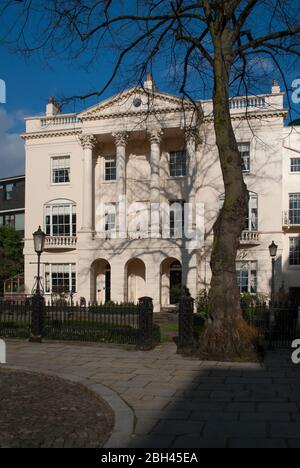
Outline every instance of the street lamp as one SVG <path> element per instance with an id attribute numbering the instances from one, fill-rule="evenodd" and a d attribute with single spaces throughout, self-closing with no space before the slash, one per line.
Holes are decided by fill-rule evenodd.
<path id="1" fill-rule="evenodd" d="M 42 231 L 39 225 L 39 229 L 33 233 L 34 249 L 37 254 L 38 258 L 38 266 L 36 288 L 34 294 L 32 298 L 32 315 L 31 334 L 30 341 L 38 343 L 42 342 L 43 331 L 44 311 L 44 299 L 41 293 L 40 261 L 41 255 L 43 253 L 44 249 L 46 234 Z"/>
<path id="2" fill-rule="evenodd" d="M 41 230 L 41 226 L 39 226 L 39 229 L 35 232 L 33 233 L 34 247 L 36 254 L 37 252 L 38 258 L 38 266 L 37 281 L 37 285 L 36 289 L 35 294 L 40 295 L 41 293 L 41 289 L 40 266 L 40 262 L 41 254 L 43 253 L 44 249 L 46 234 Z"/>
<path id="3" fill-rule="evenodd" d="M 272 261 L 272 274 L 271 293 L 271 298 L 272 306 L 273 306 L 275 298 L 275 264 L 277 253 L 278 247 L 273 240 L 272 243 L 269 247 L 270 257 L 271 255 Z"/>

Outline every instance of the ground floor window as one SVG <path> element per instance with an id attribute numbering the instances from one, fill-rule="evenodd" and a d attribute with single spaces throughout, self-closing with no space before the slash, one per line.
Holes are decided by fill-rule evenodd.
<path id="1" fill-rule="evenodd" d="M 257 293 L 257 261 L 238 261 L 236 265 L 237 273 L 237 279 L 239 288 L 241 293 L 253 293 L 253 294 Z"/>
<path id="2" fill-rule="evenodd" d="M 292 303 L 298 303 L 296 304 L 300 305 L 300 287 L 293 287 L 289 288 L 289 298 Z"/>
<path id="3" fill-rule="evenodd" d="M 45 289 L 46 293 L 54 293 L 58 294 L 76 292 L 76 264 L 46 264 L 45 267 Z"/>
<path id="4" fill-rule="evenodd" d="M 292 266 L 299 266 L 300 264 L 300 238 L 298 237 L 291 237 L 290 240 L 289 260 L 289 265 Z"/>

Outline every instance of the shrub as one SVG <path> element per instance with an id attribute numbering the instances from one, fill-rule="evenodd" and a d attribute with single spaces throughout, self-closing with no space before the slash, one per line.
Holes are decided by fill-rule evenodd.
<path id="1" fill-rule="evenodd" d="M 182 296 L 190 297 L 191 295 L 189 290 L 186 286 L 180 287 L 182 286 L 176 286 L 178 287 L 174 287 L 171 291 L 171 295 L 173 298 L 175 303 L 178 304 Z"/>
<path id="2" fill-rule="evenodd" d="M 244 307 L 248 307 L 252 305 L 254 305 L 258 303 L 262 303 L 266 301 L 266 297 L 264 294 L 260 293 L 253 294 L 249 293 L 242 293 L 241 296 L 241 306 Z"/>
<path id="3" fill-rule="evenodd" d="M 245 313 L 253 314 L 256 309 L 256 304 L 260 304 L 266 301 L 266 296 L 261 293 L 254 294 L 248 293 L 241 293 L 241 307 Z M 209 317 L 208 309 L 209 311 L 209 292 L 205 289 L 200 290 L 196 298 L 196 306 L 197 312 L 203 319 L 207 320 Z"/>
<path id="4" fill-rule="evenodd" d="M 208 311 L 208 303 L 209 305 L 208 298 L 208 293 L 206 289 L 202 289 L 204 290 L 200 290 L 196 298 L 196 304 L 197 314 L 202 317 L 203 320 L 207 320 L 209 316 Z"/>
<path id="5" fill-rule="evenodd" d="M 85 298 L 84 297 L 80 297 L 80 305 L 81 307 L 85 307 L 87 303 Z"/>
<path id="6" fill-rule="evenodd" d="M 198 335 L 202 332 L 205 325 L 206 320 L 202 315 L 198 314 L 194 314 L 193 319 L 193 326 L 194 330 Z"/>

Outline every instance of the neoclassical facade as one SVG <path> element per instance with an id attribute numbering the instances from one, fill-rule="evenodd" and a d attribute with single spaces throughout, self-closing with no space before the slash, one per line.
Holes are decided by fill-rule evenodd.
<path id="1" fill-rule="evenodd" d="M 131 89 L 77 114 L 62 114 L 55 100 L 49 100 L 45 116 L 27 118 L 25 135 L 26 168 L 25 273 L 26 292 L 30 293 L 34 285 L 36 272 L 36 256 L 33 249 L 32 234 L 40 224 L 47 235 L 42 267 L 44 290 L 49 299 L 59 293 L 72 293 L 75 300 L 133 302 L 145 295 L 152 297 L 156 311 L 174 305 L 174 290 L 180 285 L 187 286 L 195 297 L 198 290 L 210 286 L 210 251 L 213 240 L 212 227 L 222 203 L 224 190 L 214 135 L 211 101 L 203 101 L 194 106 L 176 97 L 157 91 L 149 76 L 143 89 Z M 283 96 L 275 82 L 271 94 L 250 98 L 235 98 L 230 101 L 232 118 L 240 150 L 245 178 L 250 194 L 249 213 L 242 236 L 237 260 L 238 282 L 242 291 L 268 293 L 270 289 L 271 267 L 268 247 L 273 239 L 279 246 L 276 273 L 277 290 L 285 280 L 285 289 L 298 287 L 300 267 L 299 228 L 300 222 L 300 170 L 299 141 L 297 129 L 283 126 L 287 114 L 283 104 Z"/>

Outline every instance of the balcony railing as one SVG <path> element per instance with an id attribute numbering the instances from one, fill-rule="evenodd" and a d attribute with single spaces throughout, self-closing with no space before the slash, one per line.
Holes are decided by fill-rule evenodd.
<path id="1" fill-rule="evenodd" d="M 47 236 L 45 242 L 45 249 L 76 249 L 77 241 L 77 237 L 57 236 Z"/>
<path id="2" fill-rule="evenodd" d="M 80 119 L 78 118 L 77 114 L 69 114 L 67 115 L 48 116 L 41 118 L 40 123 L 41 121 L 41 127 L 44 128 L 55 126 L 55 127 L 60 126 L 68 126 L 80 123 Z"/>
<path id="3" fill-rule="evenodd" d="M 283 225 L 286 226 L 300 226 L 300 210 L 293 211 L 291 210 L 289 211 L 287 211 L 283 212 Z"/>
<path id="4" fill-rule="evenodd" d="M 241 234 L 240 240 L 241 244 L 246 244 L 250 245 L 252 244 L 256 245 L 260 243 L 260 232 L 256 231 L 243 231 L 242 236 Z"/>
<path id="5" fill-rule="evenodd" d="M 239 109 L 256 108 L 261 108 L 266 106 L 266 101 L 265 97 L 252 97 L 250 98 L 242 97 L 240 98 L 235 98 L 231 99 L 229 105 L 232 110 L 236 109 L 241 110 Z"/>

